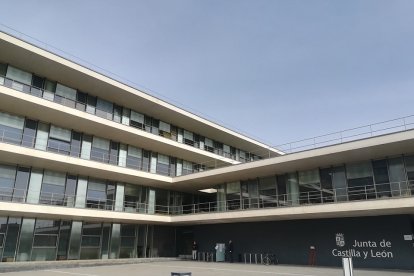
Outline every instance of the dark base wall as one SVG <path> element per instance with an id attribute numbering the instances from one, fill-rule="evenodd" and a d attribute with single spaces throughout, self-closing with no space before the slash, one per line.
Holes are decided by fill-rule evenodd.
<path id="1" fill-rule="evenodd" d="M 391 216 L 310 220 L 259 222 L 226 224 L 200 225 L 189 227 L 177 227 L 177 249 L 179 254 L 190 254 L 191 238 L 199 243 L 199 251 L 213 251 L 216 243 L 227 243 L 231 239 L 234 244 L 234 260 L 239 261 L 239 255 L 246 252 L 259 253 L 276 253 L 279 263 L 290 264 L 309 265 L 311 246 L 315 247 L 316 265 L 323 266 L 341 266 L 341 255 L 353 255 L 354 267 L 361 268 L 414 269 L 414 240 L 405 240 L 404 235 L 412 235 L 414 218 L 407 215 L 401 216 Z"/>

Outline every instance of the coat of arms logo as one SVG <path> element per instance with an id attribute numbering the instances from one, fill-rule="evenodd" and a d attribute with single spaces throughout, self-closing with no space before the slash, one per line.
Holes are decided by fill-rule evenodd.
<path id="1" fill-rule="evenodd" d="M 345 243 L 344 234 L 342 233 L 337 233 L 336 236 L 336 242 L 337 246 L 342 247 L 346 244 Z"/>

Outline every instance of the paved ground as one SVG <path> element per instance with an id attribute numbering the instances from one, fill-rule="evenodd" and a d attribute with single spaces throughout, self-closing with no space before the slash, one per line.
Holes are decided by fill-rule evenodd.
<path id="1" fill-rule="evenodd" d="M 258 276 L 262 275 L 293 276 L 343 276 L 342 270 L 337 268 L 321 268 L 279 265 L 273 266 L 239 264 L 217 263 L 211 263 L 184 261 L 172 261 L 170 262 L 147 263 L 104 266 L 73 268 L 69 268 L 42 270 L 2 273 L 11 276 L 47 276 L 58 275 L 99 276 L 116 276 L 129 275 L 156 276 L 170 276 L 172 272 L 192 272 L 192 276 Z M 414 275 L 413 271 L 409 272 L 362 270 L 354 270 L 354 276 L 403 276 Z"/>

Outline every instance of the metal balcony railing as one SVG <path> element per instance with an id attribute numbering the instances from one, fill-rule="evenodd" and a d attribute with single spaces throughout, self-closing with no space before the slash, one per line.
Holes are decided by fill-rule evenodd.
<path id="1" fill-rule="evenodd" d="M 8 131 L 0 129 L 0 142 L 10 144 L 17 145 L 38 150 L 45 149 L 49 152 L 56 153 L 86 160 L 94 161 L 111 165 L 123 167 L 146 172 L 168 176 L 175 176 L 176 174 L 174 166 L 158 163 L 155 168 L 151 169 L 151 165 L 150 158 L 142 158 L 140 159 L 135 157 L 123 156 L 116 154 L 110 154 L 108 148 L 108 153 L 100 152 L 96 151 L 92 148 L 89 153 L 82 152 L 81 146 L 74 145 L 69 143 L 65 144 L 59 143 L 54 140 L 46 139 L 40 139 L 34 136 L 25 134 L 19 131 Z M 200 171 L 193 168 L 185 168 L 182 173 L 188 174 Z"/>
<path id="2" fill-rule="evenodd" d="M 0 76 L 0 85 L 28 94 L 47 100 L 94 115 L 107 120 L 136 128 L 149 133 L 159 136 L 184 144 L 213 153 L 220 156 L 231 159 L 236 160 L 236 155 L 225 151 L 223 149 L 215 148 L 211 151 L 208 147 L 204 146 L 198 141 L 192 141 L 184 138 L 180 140 L 178 137 L 178 133 L 174 132 L 169 133 L 162 130 L 158 127 L 144 123 L 136 123 L 132 122 L 127 124 L 122 123 L 122 114 L 116 114 L 112 112 L 108 112 L 97 107 L 84 102 L 58 95 L 53 92 L 27 84 L 22 83 L 4 76 Z"/>
<path id="3" fill-rule="evenodd" d="M 80 196 L 57 193 L 52 193 L 40 191 L 31 191 L 13 188 L 0 187 L 0 201 L 22 203 L 29 203 L 77 208 L 89 208 L 101 210 L 163 215 L 179 215 L 205 213 L 211 213 L 235 211 L 242 211 L 258 209 L 279 208 L 328 204 L 358 201 L 363 201 L 383 199 L 391 200 L 395 198 L 401 198 L 412 197 L 414 194 L 414 181 L 403 181 L 361 186 L 349 187 L 330 189 L 324 189 L 299 193 L 260 196 L 256 197 L 219 201 L 206 202 L 193 204 L 165 205 L 149 204 L 142 202 L 125 201 L 121 200 L 117 202 L 113 199 L 116 195 L 107 195 L 106 198 L 97 198 L 89 196 L 84 197 Z"/>

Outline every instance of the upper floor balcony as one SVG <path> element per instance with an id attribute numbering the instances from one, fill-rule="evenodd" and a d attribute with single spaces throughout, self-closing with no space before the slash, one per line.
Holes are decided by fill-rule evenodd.
<path id="1" fill-rule="evenodd" d="M 63 105 L 119 123 L 138 128 L 148 133 L 196 148 L 214 155 L 241 162 L 253 160 L 262 157 L 260 154 L 275 156 L 280 154 L 280 152 L 259 142 L 181 109 L 145 93 L 49 52 L 4 33 L 0 33 L 0 62 L 4 62 L 0 69 L 0 73 L 13 81 L 9 86 L 21 91 L 59 103 Z"/>

